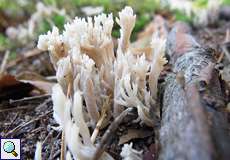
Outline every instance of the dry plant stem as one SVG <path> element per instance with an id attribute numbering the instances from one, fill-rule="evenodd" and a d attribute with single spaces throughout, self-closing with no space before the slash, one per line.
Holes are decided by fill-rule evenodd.
<path id="1" fill-rule="evenodd" d="M 96 128 L 95 128 L 91 137 L 92 144 L 93 143 L 94 143 L 99 132 L 102 124 L 107 115 L 106 112 L 108 111 L 109 107 L 109 99 L 111 98 L 108 98 L 106 102 L 104 104 L 102 108 L 102 113 L 100 118 L 96 125 Z M 111 97 L 110 95 L 109 97 Z"/>
<path id="2" fill-rule="evenodd" d="M 50 103 L 52 102 L 51 98 L 49 98 L 44 101 L 44 102 L 37 106 L 38 105 L 32 105 L 20 106 L 23 104 L 13 103 L 13 105 L 11 103 L 11 107 L 13 106 L 16 106 L 12 108 L 10 108 L 10 107 L 6 107 L 6 109 L 1 109 L 0 108 L 0 113 L 5 112 L 15 111 L 13 112 L 17 111 L 24 110 L 30 110 L 35 108 L 38 109 L 45 107 Z M 0 107 L 1 108 L 1 105 Z"/>
<path id="3" fill-rule="evenodd" d="M 125 117 L 134 109 L 132 108 L 128 108 L 125 110 L 117 117 L 115 119 L 111 124 L 104 134 L 99 145 L 98 145 L 94 155 L 93 158 L 93 160 L 97 160 L 100 159 L 101 156 L 105 150 L 105 148 L 106 148 L 109 141 L 109 140 L 117 129 L 122 122 Z"/>
<path id="4" fill-rule="evenodd" d="M 54 150 L 55 150 L 54 147 L 55 149 L 54 145 L 51 145 L 51 149 L 49 158 L 47 159 L 51 160 L 55 158 L 53 158 Z M 54 144 L 56 140 L 57 142 L 57 138 L 58 140 L 59 138 L 62 133 L 63 132 L 59 132 L 57 136 L 52 140 L 50 144 Z M 59 149 L 58 151 L 60 151 Z"/>
<path id="5" fill-rule="evenodd" d="M 23 110 L 34 109 L 32 108 L 36 106 L 29 107 L 27 106 L 21 106 L 23 107 L 19 107 L 9 108 L 8 107 L 5 109 L 0 109 L 0 113 L 7 112 L 11 112 L 12 111 L 13 112 L 18 111 L 16 112 Z"/>
<path id="6" fill-rule="evenodd" d="M 97 121 L 96 127 L 93 132 L 91 138 L 92 143 L 94 143 L 99 132 L 102 124 L 107 115 L 106 114 L 105 112 L 103 115 L 102 113 L 102 115 L 98 122 Z"/>
<path id="7" fill-rule="evenodd" d="M 229 42 L 230 40 L 230 30 L 228 29 L 227 29 L 225 38 L 225 42 Z"/>
<path id="8" fill-rule="evenodd" d="M 221 52 L 220 56 L 218 58 L 217 63 L 219 63 L 223 60 L 224 54 L 224 52 Z"/>
<path id="9" fill-rule="evenodd" d="M 5 137 L 12 136 L 16 133 L 21 129 L 34 122 L 38 120 L 39 120 L 45 116 L 47 116 L 47 115 L 52 113 L 52 111 L 49 111 L 40 116 L 34 119 L 33 119 L 30 121 L 23 123 L 22 123 L 13 129 L 5 135 Z"/>
<path id="10" fill-rule="evenodd" d="M 37 48 L 30 50 L 24 53 L 23 52 L 23 56 L 16 59 L 12 61 L 10 61 L 6 67 L 9 68 L 13 67 L 23 60 L 27 58 L 30 58 L 34 56 L 41 55 L 39 54 L 44 53 L 46 52 L 42 52 L 42 51 L 37 49 Z"/>
<path id="11" fill-rule="evenodd" d="M 64 158 L 65 156 L 65 136 L 64 131 L 62 131 L 61 144 L 61 154 L 60 159 L 62 160 L 66 159 Z"/>
<path id="12" fill-rule="evenodd" d="M 3 60 L 1 64 L 0 73 L 0 78 L 4 73 L 6 68 L 7 62 L 9 55 L 10 52 L 8 51 L 7 50 L 4 56 Z"/>
<path id="13" fill-rule="evenodd" d="M 10 100 L 9 104 L 10 103 L 11 105 L 18 104 L 16 105 L 22 104 L 29 101 L 39 100 L 47 98 L 50 98 L 50 94 L 44 94 L 46 95 L 42 95 L 30 97 L 26 97 L 22 99 L 14 100 Z"/>

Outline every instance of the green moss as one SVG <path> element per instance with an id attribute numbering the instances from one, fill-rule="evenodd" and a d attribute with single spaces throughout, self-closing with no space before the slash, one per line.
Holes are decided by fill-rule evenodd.
<path id="1" fill-rule="evenodd" d="M 9 60 L 13 60 L 16 59 L 17 55 L 16 51 L 11 51 L 13 52 L 10 52 L 9 56 Z"/>
<path id="2" fill-rule="evenodd" d="M 197 0 L 193 2 L 193 6 L 196 8 L 207 8 L 208 2 L 208 0 Z"/>
<path id="3" fill-rule="evenodd" d="M 58 0 L 43 0 L 44 4 L 49 5 L 56 5 L 56 1 Z"/>
<path id="4" fill-rule="evenodd" d="M 9 16 L 10 14 L 11 18 L 19 17 L 17 16 L 21 15 L 25 13 L 29 13 L 32 14 L 33 11 L 34 13 L 35 7 L 35 2 L 32 0 L 26 1 L 26 4 L 22 4 L 20 3 L 16 0 L 0 0 L 0 10 L 4 12 L 4 11 L 8 11 L 7 12 Z"/>
<path id="5" fill-rule="evenodd" d="M 48 32 L 50 29 L 51 31 L 51 26 L 49 22 L 47 20 L 43 20 L 38 26 L 37 33 L 38 35 L 41 34 Z"/>
<path id="6" fill-rule="evenodd" d="M 187 16 L 182 12 L 178 10 L 174 10 L 176 11 L 173 11 L 173 13 L 175 17 L 175 19 L 179 21 L 183 21 L 188 23 L 192 22 L 192 18 Z"/>
<path id="7" fill-rule="evenodd" d="M 2 51 L 8 48 L 10 44 L 10 42 L 8 38 L 4 35 L 1 33 L 0 34 L 0 51 Z"/>

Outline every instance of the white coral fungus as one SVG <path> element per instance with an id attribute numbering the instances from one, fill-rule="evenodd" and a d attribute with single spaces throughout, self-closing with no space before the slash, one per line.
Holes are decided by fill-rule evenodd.
<path id="1" fill-rule="evenodd" d="M 195 25 L 202 26 L 203 26 L 214 23 L 218 18 L 218 15 L 222 0 L 210 0 L 202 2 L 203 1 L 196 0 L 198 1 L 184 0 L 163 0 L 163 2 L 169 5 L 170 9 L 174 10 L 178 10 L 184 12 L 188 17 L 192 18 L 193 21 Z"/>
<path id="2" fill-rule="evenodd" d="M 14 40 L 20 44 L 25 44 L 32 40 L 36 39 L 37 37 L 36 30 L 39 30 L 39 25 L 44 22 L 44 20 L 48 21 L 49 25 L 53 26 L 53 23 L 51 19 L 53 15 L 65 16 L 66 19 L 68 19 L 68 17 L 65 12 L 65 10 L 60 10 L 57 8 L 53 6 L 45 6 L 43 3 L 39 2 L 36 5 L 36 12 L 32 14 L 29 20 L 24 23 L 19 25 L 15 27 L 11 26 L 7 28 L 6 33 L 9 38 L 13 40 Z"/>
<path id="3" fill-rule="evenodd" d="M 123 159 L 124 160 L 142 160 L 142 151 L 138 151 L 132 148 L 133 144 L 131 143 L 129 144 L 124 144 L 124 146 L 122 148 L 122 152 L 120 154 Z"/>
<path id="4" fill-rule="evenodd" d="M 96 124 L 105 113 L 107 115 L 102 124 L 102 127 L 108 125 L 111 118 L 117 116 L 127 107 L 133 107 L 137 108 L 139 120 L 148 126 L 154 126 L 154 121 L 150 115 L 150 110 L 154 105 L 157 100 L 157 82 L 160 74 L 166 61 L 164 55 L 165 40 L 155 32 L 150 47 L 152 51 L 151 60 L 145 57 L 146 53 L 139 54 L 137 55 L 133 53 L 133 49 L 130 44 L 130 36 L 135 24 L 136 17 L 131 7 L 125 7 L 119 14 L 117 21 L 121 28 L 121 36 L 118 41 L 118 49 L 115 51 L 111 34 L 113 25 L 113 19 L 112 14 L 108 15 L 102 14 L 94 17 L 82 18 L 76 17 L 73 22 L 65 25 L 65 29 L 61 35 L 56 27 L 45 35 L 40 35 L 38 43 L 38 48 L 42 50 L 48 50 L 50 53 L 51 61 L 55 67 L 58 84 L 53 87 L 52 100 L 53 100 L 54 118 L 60 125 L 60 127 L 66 135 L 65 139 L 69 150 L 75 159 L 87 160 L 93 158 L 96 148 L 90 138 L 89 126 L 95 129 Z M 105 152 L 100 159 L 112 159 L 112 157 Z"/>

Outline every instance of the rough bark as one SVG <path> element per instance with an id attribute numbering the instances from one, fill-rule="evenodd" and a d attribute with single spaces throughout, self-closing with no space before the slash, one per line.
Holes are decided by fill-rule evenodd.
<path id="1" fill-rule="evenodd" d="M 159 136 L 161 148 L 159 159 L 165 160 L 172 159 L 197 160 L 226 159 L 230 159 L 230 141 L 229 126 L 226 115 L 228 113 L 221 112 L 226 105 L 225 96 L 221 88 L 220 80 L 217 72 L 214 67 L 215 60 L 214 59 L 211 51 L 200 46 L 189 33 L 190 31 L 189 27 L 181 23 L 177 23 L 169 34 L 167 41 L 166 51 L 170 57 L 170 61 L 173 66 L 173 73 L 166 78 L 163 100 L 162 115 L 161 127 Z"/>

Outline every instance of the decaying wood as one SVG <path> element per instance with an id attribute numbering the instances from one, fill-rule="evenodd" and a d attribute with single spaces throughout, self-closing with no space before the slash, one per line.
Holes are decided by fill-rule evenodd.
<path id="1" fill-rule="evenodd" d="M 101 156 L 105 150 L 114 133 L 120 125 L 124 119 L 126 117 L 130 114 L 132 114 L 131 112 L 135 109 L 133 108 L 127 108 L 127 109 L 123 111 L 120 115 L 116 117 L 104 134 L 99 145 L 98 145 L 94 155 L 93 158 L 94 156 L 93 160 L 97 160 L 100 159 Z"/>
<path id="2" fill-rule="evenodd" d="M 225 159 L 230 159 L 230 141 L 229 126 L 226 113 L 222 112 L 222 110 L 226 105 L 225 96 L 223 92 L 218 74 L 214 67 L 215 61 L 211 52 L 211 51 L 200 46 L 189 33 L 190 29 L 185 24 L 177 23 L 168 36 L 166 50 L 170 57 L 170 61 L 173 66 L 173 73 L 166 78 L 163 101 L 162 114 L 162 120 L 159 138 L 161 147 L 159 158 L 163 160 L 173 159 L 196 160 Z M 183 80 L 178 80 L 178 76 L 179 77 Z M 180 74 L 183 73 L 184 77 Z"/>

